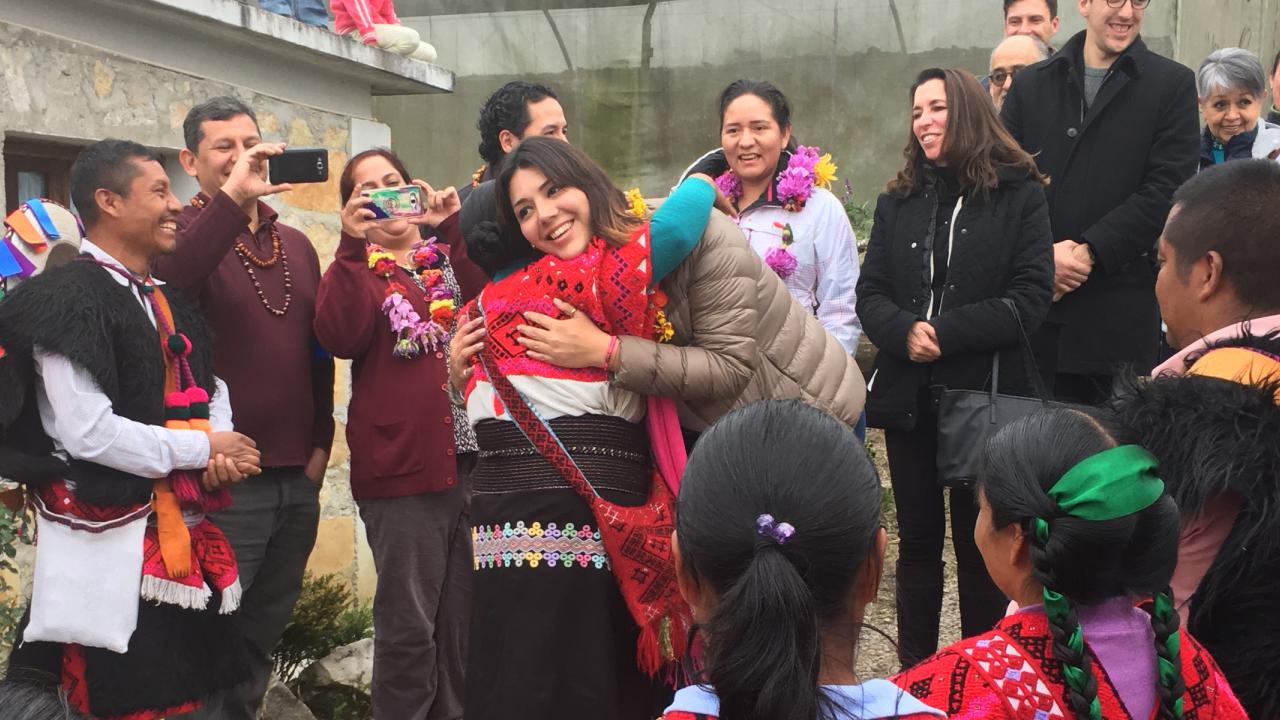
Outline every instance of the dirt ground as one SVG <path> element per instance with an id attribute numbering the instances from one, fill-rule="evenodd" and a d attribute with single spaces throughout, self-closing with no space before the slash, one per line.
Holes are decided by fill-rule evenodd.
<path id="1" fill-rule="evenodd" d="M 884 575 L 877 600 L 868 607 L 865 622 L 868 627 L 863 631 L 859 641 L 857 664 L 858 676 L 864 679 L 887 676 L 898 671 L 899 667 L 894 643 L 897 630 L 894 592 L 896 583 L 895 572 L 898 550 L 896 508 L 890 487 L 887 460 L 882 431 L 868 430 L 868 448 L 879 473 L 885 492 L 883 520 L 889 535 L 886 551 Z M 945 554 L 947 583 L 942 614 L 940 647 L 959 639 L 959 613 L 956 588 L 955 565 L 948 532 Z"/>

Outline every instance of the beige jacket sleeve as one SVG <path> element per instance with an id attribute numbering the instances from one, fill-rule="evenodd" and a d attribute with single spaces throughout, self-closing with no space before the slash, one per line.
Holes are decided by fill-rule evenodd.
<path id="1" fill-rule="evenodd" d="M 726 217 L 715 212 L 697 248 L 660 284 L 670 300 L 666 312 L 678 331 L 672 343 L 658 343 L 645 338 L 629 336 L 620 338 L 619 367 L 612 380 L 619 387 L 643 394 L 668 396 L 694 401 L 710 399 L 732 400 L 740 395 L 752 378 L 756 352 L 757 306 L 756 269 L 750 261 L 755 257 L 745 242 L 735 244 L 727 233 L 741 233 Z"/>

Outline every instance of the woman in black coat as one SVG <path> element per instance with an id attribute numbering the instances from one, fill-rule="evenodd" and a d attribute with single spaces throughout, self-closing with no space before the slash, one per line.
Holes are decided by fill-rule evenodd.
<path id="1" fill-rule="evenodd" d="M 911 133 L 905 152 L 906 164 L 878 200 L 870 241 L 857 288 L 857 313 L 878 351 L 867 404 L 869 425 L 885 429 L 889 467 L 899 521 L 900 549 L 896 582 L 899 658 L 906 668 L 936 651 L 943 587 L 942 549 L 946 531 L 944 494 L 936 472 L 937 434 L 936 396 L 938 389 L 983 389 L 989 385 L 993 352 L 1000 352 L 1000 392 L 1031 395 L 1033 384 L 1021 347 L 1018 321 L 1005 300 L 1012 301 L 1027 332 L 1033 332 L 1049 311 L 1053 279 L 1052 236 L 1043 186 L 1047 182 L 1001 124 L 990 101 L 972 74 L 958 70 L 929 69 L 921 73 L 911 91 L 913 103 Z M 971 489 L 951 489 L 950 506 L 964 637 L 986 631 L 1003 615 L 1005 600 L 990 579 L 972 538 L 977 509 Z"/>

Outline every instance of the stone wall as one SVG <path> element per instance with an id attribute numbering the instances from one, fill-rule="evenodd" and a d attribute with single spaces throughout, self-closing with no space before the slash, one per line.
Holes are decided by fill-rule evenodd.
<path id="1" fill-rule="evenodd" d="M 182 144 L 181 122 L 192 105 L 214 95 L 235 95 L 256 109 L 264 139 L 285 142 L 296 147 L 324 147 L 330 151 L 331 178 L 326 184 L 305 185 L 269 200 L 286 224 L 302 229 L 314 243 L 324 266 L 332 259 L 339 233 L 337 176 L 350 154 L 364 148 L 353 144 L 353 125 L 364 135 L 369 135 L 369 121 L 331 113 L 116 56 L 108 52 L 0 21 L 0 129 L 6 137 L 84 144 L 107 137 L 129 138 L 164 152 L 180 200 L 189 199 L 197 189 L 194 181 L 183 176 L 174 158 Z M 350 386 L 348 362 L 340 362 L 336 386 L 339 425 L 322 496 L 321 530 L 310 565 L 317 572 L 342 574 L 364 598 L 373 596 L 374 568 L 347 483 L 348 459 L 344 430 L 346 395 Z"/>

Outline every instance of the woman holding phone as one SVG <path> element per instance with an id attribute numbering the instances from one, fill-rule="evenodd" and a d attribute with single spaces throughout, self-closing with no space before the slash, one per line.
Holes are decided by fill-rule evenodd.
<path id="1" fill-rule="evenodd" d="M 333 261 L 319 284 L 314 332 L 322 345 L 336 356 L 352 360 L 352 388 L 346 433 L 351 455 L 351 490 L 361 515 L 378 574 L 374 611 L 375 641 L 372 696 L 375 718 L 461 717 L 472 576 L 470 530 L 466 521 L 469 502 L 468 472 L 474 460 L 475 439 L 464 413 L 449 401 L 446 350 L 459 291 L 443 244 L 422 237 L 421 225 L 435 225 L 457 210 L 459 203 L 453 187 L 437 193 L 421 180 L 414 180 L 392 151 L 380 148 L 356 154 L 341 172 L 342 236 Z M 367 194 L 374 189 L 406 187 L 419 191 L 423 215 L 379 220 Z"/>

